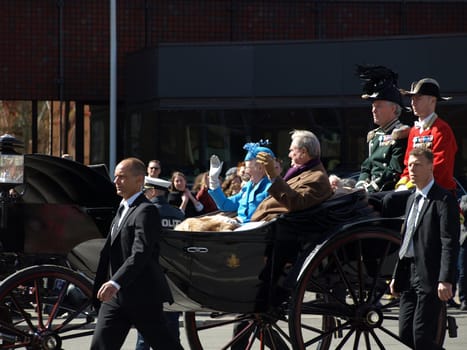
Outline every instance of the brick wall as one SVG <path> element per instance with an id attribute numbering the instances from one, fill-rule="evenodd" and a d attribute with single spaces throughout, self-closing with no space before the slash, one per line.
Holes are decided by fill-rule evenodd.
<path id="1" fill-rule="evenodd" d="M 462 1 L 321 1 L 287 0 L 120 0 L 116 2 L 118 7 L 118 93 L 121 98 L 123 91 L 123 68 L 127 54 L 161 42 L 225 42 L 365 38 L 378 36 L 410 35 L 467 32 L 467 3 Z M 0 100 L 60 100 L 76 100 L 96 103 L 108 100 L 109 60 L 109 0 L 62 0 L 63 7 L 59 9 L 57 0 L 5 0 L 0 2 L 2 17 L 0 24 Z"/>

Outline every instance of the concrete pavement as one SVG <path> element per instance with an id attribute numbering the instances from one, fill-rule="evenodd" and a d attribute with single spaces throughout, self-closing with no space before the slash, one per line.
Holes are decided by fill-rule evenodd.
<path id="1" fill-rule="evenodd" d="M 462 312 L 455 309 L 449 309 L 448 314 L 455 317 L 458 325 L 458 338 L 450 338 L 447 334 L 444 346 L 447 350 L 465 350 L 467 346 L 467 312 Z M 207 336 L 207 345 L 204 350 L 220 350 L 222 345 L 225 344 L 225 339 L 229 339 L 232 334 L 232 325 L 214 329 Z M 76 339 L 64 342 L 63 349 L 78 350 L 88 349 L 91 337 L 90 336 L 84 338 Z M 136 339 L 136 331 L 132 329 L 122 349 L 125 350 L 134 350 Z M 408 348 L 396 342 L 386 339 L 384 345 L 387 349 L 396 350 L 408 349 Z M 190 349 L 187 342 L 183 325 L 182 321 L 180 331 L 182 344 L 186 350 Z M 343 349 L 352 349 L 352 344 L 347 345 Z M 393 331 L 398 332 L 392 325 L 388 327 Z M 319 318 L 315 316 L 312 317 L 316 317 L 317 324 L 319 324 Z M 252 348 L 255 350 L 259 349 L 259 346 Z M 372 349 L 378 349 L 378 347 L 372 347 Z"/>

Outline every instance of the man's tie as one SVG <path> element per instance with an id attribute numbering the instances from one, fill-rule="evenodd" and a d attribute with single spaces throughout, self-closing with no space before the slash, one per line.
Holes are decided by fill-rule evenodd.
<path id="1" fill-rule="evenodd" d="M 411 211 L 409 213 L 409 217 L 407 223 L 407 228 L 403 240 L 402 244 L 399 251 L 399 258 L 402 259 L 406 254 L 410 245 L 415 229 L 419 203 L 422 196 L 421 194 L 416 194 L 412 207 Z"/>
<path id="2" fill-rule="evenodd" d="M 122 214 L 125 208 L 126 207 L 122 204 L 121 204 L 118 209 L 115 217 L 114 224 L 112 227 L 111 234 L 112 239 L 113 239 L 115 234 L 116 234 Z"/>

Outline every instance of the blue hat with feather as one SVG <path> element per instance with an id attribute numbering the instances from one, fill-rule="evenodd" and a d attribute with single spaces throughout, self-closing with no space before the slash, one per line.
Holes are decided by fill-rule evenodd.
<path id="1" fill-rule="evenodd" d="M 245 144 L 243 148 L 247 151 L 244 161 L 248 161 L 251 160 L 256 159 L 257 154 L 260 152 L 265 152 L 269 154 L 274 158 L 275 158 L 275 156 L 273 152 L 267 147 L 264 146 L 272 144 L 267 140 L 260 140 L 260 141 L 256 143 L 250 142 Z"/>

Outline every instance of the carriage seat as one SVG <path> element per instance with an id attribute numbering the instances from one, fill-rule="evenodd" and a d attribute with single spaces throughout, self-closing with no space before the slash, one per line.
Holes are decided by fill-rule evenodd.
<path id="1" fill-rule="evenodd" d="M 75 269 L 85 274 L 88 278 L 94 279 L 97 269 L 100 252 L 105 244 L 106 238 L 99 238 L 85 241 L 75 246 L 67 256 L 67 259 L 73 269 Z"/>
<path id="2" fill-rule="evenodd" d="M 327 232 L 343 224 L 365 218 L 372 218 L 380 216 L 369 203 L 366 191 L 362 190 L 356 190 L 348 193 L 334 195 L 329 199 L 319 205 L 300 211 L 286 213 L 279 216 L 277 221 L 281 228 L 286 227 L 288 231 L 292 230 L 307 235 L 311 233 L 320 233 Z"/>

